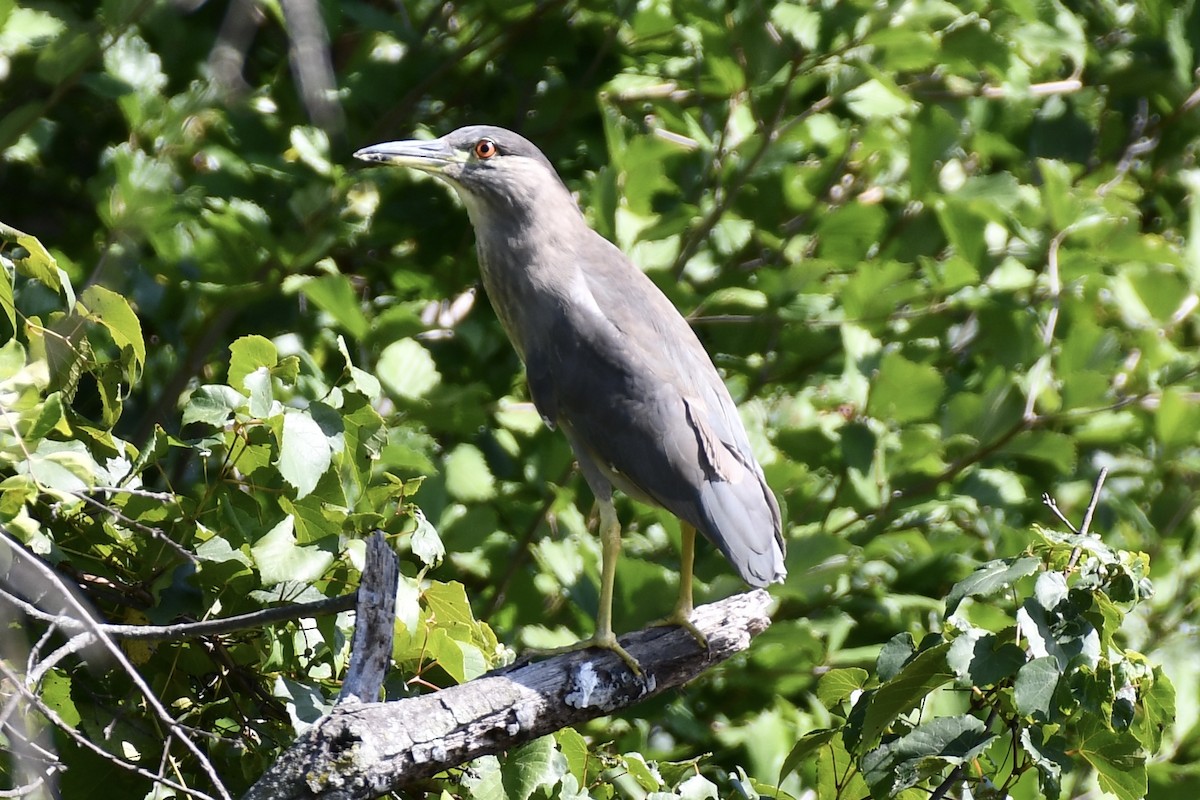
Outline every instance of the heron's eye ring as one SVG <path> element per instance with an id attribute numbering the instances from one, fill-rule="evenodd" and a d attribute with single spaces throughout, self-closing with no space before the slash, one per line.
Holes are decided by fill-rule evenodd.
<path id="1" fill-rule="evenodd" d="M 498 151 L 497 145 L 491 139 L 485 138 L 478 141 L 474 147 L 474 153 L 478 159 L 488 159 L 496 155 Z"/>

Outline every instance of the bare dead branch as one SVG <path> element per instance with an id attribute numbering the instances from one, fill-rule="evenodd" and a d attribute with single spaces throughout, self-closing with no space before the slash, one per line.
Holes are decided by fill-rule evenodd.
<path id="1" fill-rule="evenodd" d="M 637 678 L 614 653 L 588 650 L 508 668 L 436 693 L 389 702 L 340 705 L 306 732 L 245 795 L 245 800 L 285 800 L 320 797 L 324 800 L 376 797 L 481 756 L 497 753 L 559 729 L 612 713 L 689 681 L 713 665 L 749 647 L 752 638 L 768 626 L 769 595 L 761 589 L 697 608 L 690 619 L 708 639 L 709 649 L 703 650 L 689 633 L 678 627 L 652 627 L 620 638 L 621 644 L 639 661 L 645 677 Z"/>
<path id="2" fill-rule="evenodd" d="M 265 18 L 257 0 L 238 0 L 230 4 L 218 32 L 217 40 L 209 54 L 208 65 L 214 83 L 227 94 L 237 96 L 248 92 L 250 88 L 243 75 L 246 57 L 258 28 Z"/>
<path id="3" fill-rule="evenodd" d="M 212 796 L 158 775 L 134 764 L 117 757 L 97 745 L 77 731 L 74 726 L 68 723 L 43 701 L 41 697 L 26 688 L 18 675 L 7 667 L 4 661 L 0 659 L 0 673 L 11 682 L 26 702 L 78 745 L 94 753 L 110 763 L 151 780 L 166 787 L 201 800 L 216 800 Z"/>
<path id="4" fill-rule="evenodd" d="M 289 58 L 302 100 L 311 121 L 331 136 L 340 137 L 345 128 L 345 119 L 337 95 L 337 88 L 330 51 L 330 41 L 318 3 L 313 0 L 282 0 L 281 5 L 286 22 L 289 41 Z"/>
<path id="5" fill-rule="evenodd" d="M 1079 531 L 1080 535 L 1085 535 L 1089 533 L 1094 512 L 1098 504 L 1102 488 L 1108 473 L 1108 467 L 1103 467 L 1099 474 L 1092 495 Z M 1074 568 L 1077 563 L 1082 551 L 1082 547 L 1075 547 L 1072 553 L 1067 566 L 1068 571 Z"/>
<path id="6" fill-rule="evenodd" d="M 124 639 L 148 641 L 175 641 L 261 628 L 266 624 L 338 613 L 354 608 L 357 596 L 356 592 L 346 594 L 317 601 L 279 606 L 229 617 L 164 625 L 137 625 L 96 623 L 96 628 L 107 636 Z M 74 617 L 48 612 L 0 588 L 0 599 L 15 606 L 32 618 L 59 627 L 66 633 L 76 633 L 90 628 Z"/>
<path id="7" fill-rule="evenodd" d="M 99 501 L 84 492 L 69 492 L 74 496 L 88 504 L 112 516 L 124 525 L 143 532 L 165 545 L 183 559 L 193 564 L 198 564 L 199 560 L 196 555 L 187 550 L 170 538 L 162 529 L 147 525 L 129 517 L 117 509 Z"/>
<path id="8" fill-rule="evenodd" d="M 395 605 L 399 572 L 399 560 L 381 532 L 376 531 L 367 541 L 366 561 L 359 588 L 351 661 L 337 703 L 377 701 L 391 659 L 395 616 Z"/>
<path id="9" fill-rule="evenodd" d="M 74 617 L 93 635 L 98 643 L 122 668 L 143 696 L 146 703 L 174 738 L 190 751 L 221 797 L 231 799 L 212 763 L 195 742 L 180 729 L 156 695 L 112 638 L 104 633 L 85 601 L 77 595 L 77 590 L 67 584 L 54 570 L 37 558 L 32 556 L 0 525 L 0 541 L 9 549 L 11 561 L 10 574 L 24 575 L 29 584 L 41 584 L 41 595 L 51 595 L 62 604 L 63 616 Z M 22 693 L 31 694 L 25 687 L 20 686 Z"/>

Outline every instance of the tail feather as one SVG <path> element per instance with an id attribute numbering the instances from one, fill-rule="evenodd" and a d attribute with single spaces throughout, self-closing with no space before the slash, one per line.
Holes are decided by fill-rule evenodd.
<path id="1" fill-rule="evenodd" d="M 733 483 L 721 480 L 707 481 L 701 489 L 699 506 L 701 521 L 697 527 L 725 556 L 746 583 L 761 588 L 773 582 L 783 582 L 786 576 L 783 545 L 780 529 L 780 515 L 773 495 L 760 478 Z"/>

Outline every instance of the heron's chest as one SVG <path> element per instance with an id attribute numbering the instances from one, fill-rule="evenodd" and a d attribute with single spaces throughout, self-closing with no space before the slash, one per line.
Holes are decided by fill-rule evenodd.
<path id="1" fill-rule="evenodd" d="M 511 247 L 499 251 L 480 240 L 478 248 L 482 282 L 494 310 L 508 337 L 524 361 L 533 347 L 537 346 L 541 337 L 558 328 L 560 320 L 575 302 L 571 286 L 573 270 L 569 264 L 548 262 L 537 254 Z"/>

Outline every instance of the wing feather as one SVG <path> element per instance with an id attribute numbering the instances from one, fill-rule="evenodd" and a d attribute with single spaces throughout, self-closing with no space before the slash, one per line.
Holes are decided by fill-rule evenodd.
<path id="1" fill-rule="evenodd" d="M 613 484 L 634 497 L 660 505 L 691 524 L 717 546 L 746 582 L 759 587 L 785 577 L 779 508 L 753 456 L 734 403 L 699 340 L 668 299 L 613 246 L 597 234 L 591 259 L 582 252 L 587 301 L 564 304 L 526 360 L 532 394 L 540 412 L 570 429 L 580 457 L 589 459 Z"/>

